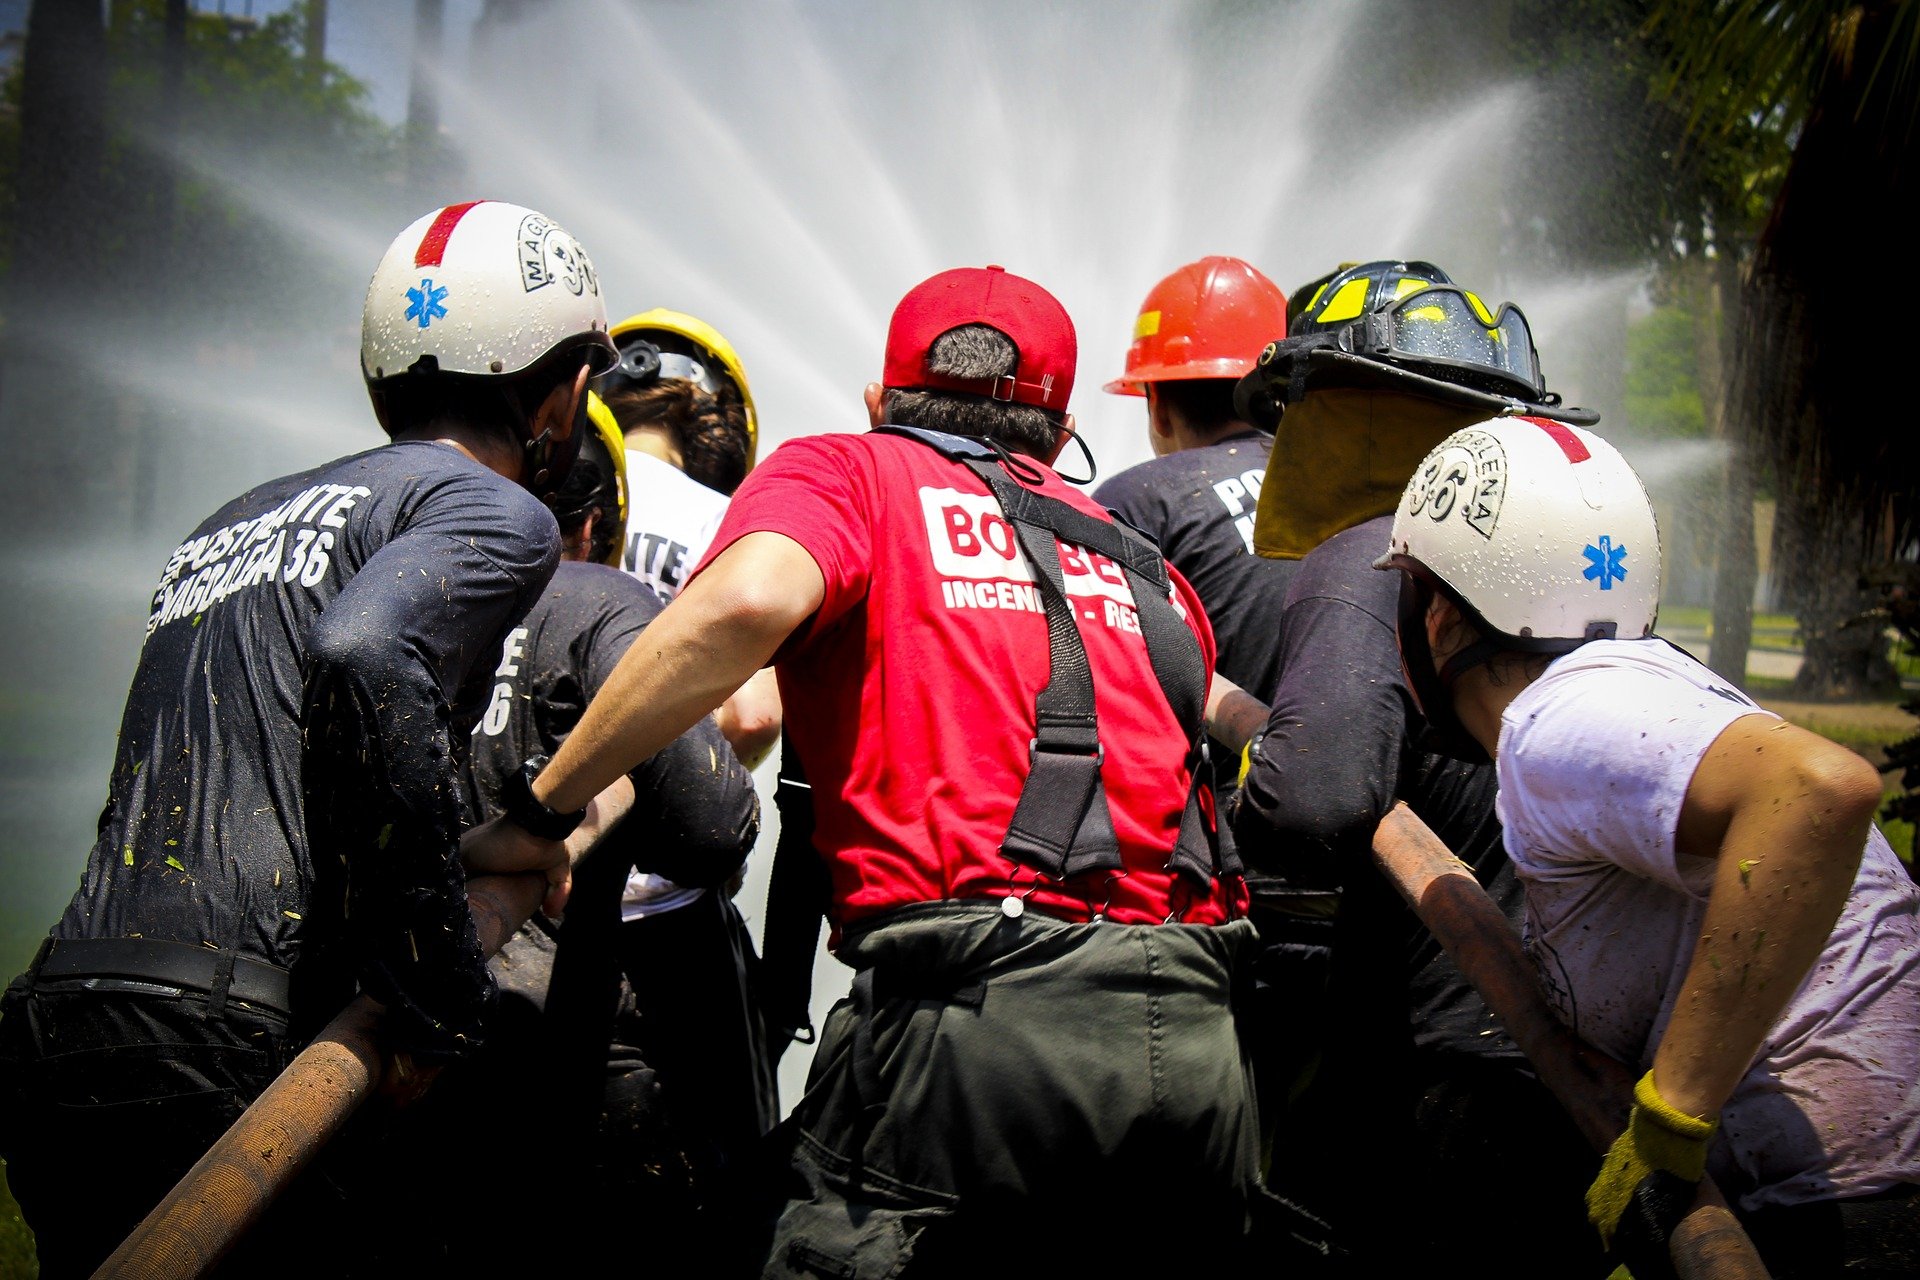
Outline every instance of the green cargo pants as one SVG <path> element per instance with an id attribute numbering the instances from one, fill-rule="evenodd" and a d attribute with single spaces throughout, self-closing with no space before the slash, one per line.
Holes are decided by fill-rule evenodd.
<path id="1" fill-rule="evenodd" d="M 765 1276 L 887 1277 L 1041 1271 L 1053 1256 L 1124 1276 L 1161 1258 L 1199 1265 L 1238 1249 L 1258 1186 L 1258 1130 L 1250 1073 L 1236 1028 L 1233 997 L 1238 955 L 1252 942 L 1252 927 L 1072 925 L 1033 914 L 1009 920 L 995 904 L 931 903 L 899 910 L 847 933 L 838 955 L 859 970 L 853 993 L 828 1016 L 806 1095 L 783 1127 L 789 1184 L 764 1269 Z"/>

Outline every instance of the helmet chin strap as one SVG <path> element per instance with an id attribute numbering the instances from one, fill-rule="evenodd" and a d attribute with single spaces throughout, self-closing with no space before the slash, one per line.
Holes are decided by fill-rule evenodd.
<path id="1" fill-rule="evenodd" d="M 551 436 L 551 426 L 536 436 L 525 439 L 523 446 L 523 470 L 526 486 L 537 494 L 544 494 L 549 488 L 552 449 Z"/>
<path id="2" fill-rule="evenodd" d="M 532 431 L 534 420 L 516 396 L 508 393 L 505 397 L 518 424 L 523 442 L 523 459 L 522 484 L 544 503 L 551 503 L 564 483 L 586 433 L 592 430 L 588 410 L 587 394 L 583 389 L 576 399 L 572 431 L 564 442 L 554 441 L 552 424 L 536 435 Z"/>
<path id="3" fill-rule="evenodd" d="M 1062 479 L 1070 483 L 1080 485 L 1091 484 L 1098 474 L 1097 464 L 1088 445 L 1077 430 L 1068 430 L 1062 426 L 1061 431 L 1069 437 L 1072 442 L 1078 444 L 1087 463 L 1088 473 L 1085 477 L 1072 477 L 1056 470 Z"/>
<path id="4" fill-rule="evenodd" d="M 1468 671 L 1488 663 L 1503 650 L 1503 646 L 1491 639 L 1481 638 L 1466 646 L 1449 658 L 1439 669 L 1438 676 L 1442 686 L 1450 694 L 1458 680 Z"/>

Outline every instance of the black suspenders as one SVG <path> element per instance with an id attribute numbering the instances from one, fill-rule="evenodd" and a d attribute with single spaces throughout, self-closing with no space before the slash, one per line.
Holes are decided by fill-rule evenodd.
<path id="1" fill-rule="evenodd" d="M 1157 683 L 1191 744 L 1185 762 L 1192 779 L 1169 869 L 1188 874 L 1205 890 L 1216 873 L 1236 877 L 1241 869 L 1228 832 L 1203 814 L 1200 795 L 1211 787 L 1212 773 L 1202 716 L 1209 679 L 1197 640 L 1172 603 L 1168 568 L 1158 549 L 1138 534 L 1018 484 L 1001 465 L 999 453 L 982 441 L 914 428 L 886 426 L 877 429 L 912 439 L 967 467 L 987 485 L 1015 532 L 1022 552 L 1035 570 L 1049 629 L 1049 679 L 1036 698 L 1036 731 L 1030 747 L 1031 766 L 1001 851 L 1012 860 L 1056 882 L 1091 870 L 1123 871 L 1100 771 L 1104 753 L 1097 727 L 1092 670 L 1066 591 L 1058 540 L 1113 560 L 1125 573 Z"/>

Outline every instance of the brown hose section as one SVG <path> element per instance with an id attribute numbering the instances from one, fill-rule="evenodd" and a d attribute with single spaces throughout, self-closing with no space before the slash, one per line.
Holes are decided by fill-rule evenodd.
<path id="1" fill-rule="evenodd" d="M 1397 804 L 1380 822 L 1373 841 L 1374 860 L 1484 999 L 1595 1150 L 1604 1152 L 1625 1128 L 1636 1076 L 1628 1067 L 1575 1038 L 1545 1001 L 1515 930 L 1470 871 L 1405 804 Z M 1709 1177 L 1692 1211 L 1670 1236 L 1672 1260 L 1680 1280 L 1766 1280 L 1765 1265 Z"/>
<path id="2" fill-rule="evenodd" d="M 95 1273 L 95 1278 L 197 1277 L 213 1266 L 365 1101 L 385 1068 L 378 1040 L 380 1007 L 363 995 L 348 1004 L 245 1111 Z M 542 875 L 480 876 L 467 884 L 481 949 L 492 955 L 538 907 L 546 886 Z"/>

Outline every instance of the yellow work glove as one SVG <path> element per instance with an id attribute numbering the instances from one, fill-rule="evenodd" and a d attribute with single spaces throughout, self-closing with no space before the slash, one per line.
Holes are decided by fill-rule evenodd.
<path id="1" fill-rule="evenodd" d="M 1240 755 L 1239 767 L 1235 786 L 1244 787 L 1251 768 L 1251 752 L 1264 736 L 1264 732 L 1256 735 L 1245 744 Z"/>
<path id="2" fill-rule="evenodd" d="M 1604 1245 L 1622 1259 L 1640 1280 L 1667 1272 L 1666 1239 L 1691 1206 L 1696 1187 L 1704 1175 L 1708 1150 L 1718 1121 L 1701 1119 L 1676 1110 L 1658 1094 L 1651 1070 L 1635 1084 L 1634 1101 L 1627 1128 L 1608 1150 L 1601 1171 L 1586 1194 L 1589 1220 L 1597 1227 Z"/>

